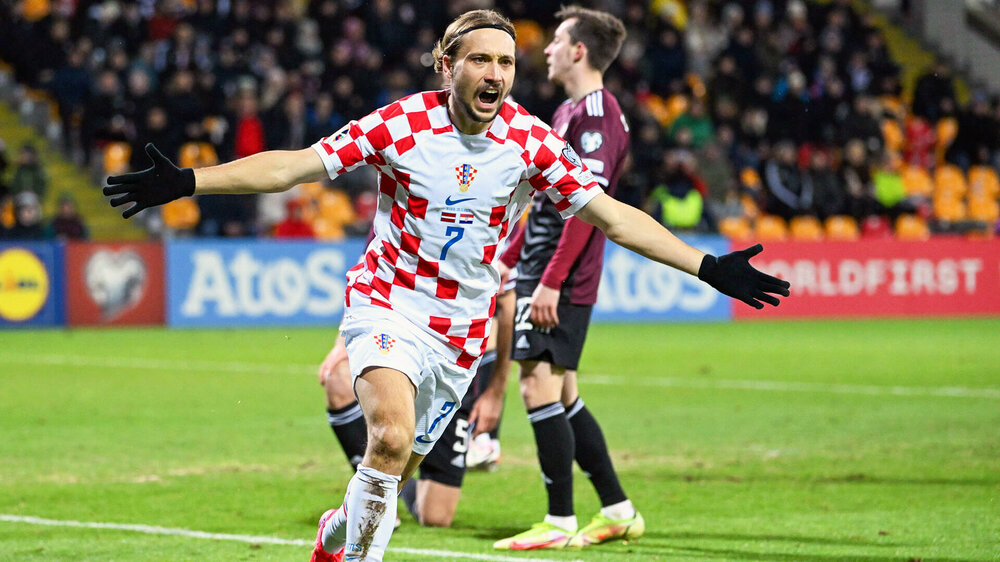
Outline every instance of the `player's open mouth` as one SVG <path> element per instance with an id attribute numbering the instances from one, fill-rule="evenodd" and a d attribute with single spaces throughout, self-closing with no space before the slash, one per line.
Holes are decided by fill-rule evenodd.
<path id="1" fill-rule="evenodd" d="M 481 92 L 480 92 L 477 98 L 481 105 L 489 107 L 494 105 L 499 98 L 499 90 L 495 88 L 489 88 Z"/>

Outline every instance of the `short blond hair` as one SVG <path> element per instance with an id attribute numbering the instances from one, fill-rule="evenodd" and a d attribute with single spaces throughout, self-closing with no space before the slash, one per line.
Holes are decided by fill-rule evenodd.
<path id="1" fill-rule="evenodd" d="M 447 28 L 444 34 L 437 43 L 433 51 L 435 72 L 443 72 L 443 56 L 453 57 L 457 53 L 461 46 L 464 34 L 474 29 L 485 28 L 495 28 L 507 33 L 516 41 L 516 34 L 513 24 L 506 17 L 495 11 L 482 9 L 469 11 L 456 18 Z"/>

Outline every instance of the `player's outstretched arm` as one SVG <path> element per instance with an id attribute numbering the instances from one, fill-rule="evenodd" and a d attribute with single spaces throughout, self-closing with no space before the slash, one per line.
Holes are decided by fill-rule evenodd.
<path id="1" fill-rule="evenodd" d="M 234 194 L 284 191 L 297 184 L 310 181 L 316 181 L 326 176 L 326 171 L 320 156 L 311 148 L 294 151 L 268 151 L 224 164 L 195 170 L 188 168 L 180 169 L 150 143 L 144 148 L 152 163 L 151 167 L 138 172 L 108 177 L 108 184 L 103 190 L 104 195 L 115 196 L 109 203 L 115 207 L 131 203 L 135 203 L 123 211 L 123 217 L 127 219 L 144 209 L 196 194 Z"/>
<path id="2" fill-rule="evenodd" d="M 697 276 L 722 293 L 759 309 L 766 303 L 777 306 L 780 300 L 773 295 L 788 296 L 790 283 L 759 271 L 749 264 L 749 259 L 764 250 L 760 245 L 717 257 L 706 254 L 686 244 L 644 212 L 619 202 L 602 192 L 575 215 L 601 229 L 610 240 L 651 259 Z"/>

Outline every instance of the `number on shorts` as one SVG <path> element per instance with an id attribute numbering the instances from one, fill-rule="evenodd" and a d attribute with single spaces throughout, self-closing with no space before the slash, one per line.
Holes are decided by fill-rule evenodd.
<path id="1" fill-rule="evenodd" d="M 435 428 L 441 420 L 448 416 L 454 408 L 457 402 L 447 401 L 442 405 L 438 417 L 434 419 L 432 423 L 424 435 L 416 437 L 416 441 L 425 444 L 429 444 L 434 442 L 430 439 L 431 434 L 433 434 Z"/>
<path id="2" fill-rule="evenodd" d="M 464 234 L 464 227 L 454 226 L 449 226 L 446 230 L 446 236 L 454 236 L 443 246 L 440 258 L 441 260 L 445 260 L 450 247 L 463 238 Z"/>

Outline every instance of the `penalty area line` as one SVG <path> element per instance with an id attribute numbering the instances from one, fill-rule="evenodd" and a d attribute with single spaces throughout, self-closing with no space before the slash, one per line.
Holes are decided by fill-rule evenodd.
<path id="1" fill-rule="evenodd" d="M 215 533 L 179 528 L 172 528 L 140 524 L 126 524 L 99 522 L 84 522 L 72 520 L 56 520 L 37 517 L 8 514 L 0 514 L 0 520 L 5 522 L 47 526 L 128 531 L 154 535 L 168 535 L 192 538 L 240 542 L 254 544 L 266 544 L 305 547 L 310 547 L 315 543 L 302 539 L 285 539 L 277 537 Z M 513 557 L 432 549 L 423 549 L 400 547 L 389 547 L 389 551 L 430 557 L 467 560 L 478 560 L 492 562 L 508 562 L 530 560 L 537 562 L 560 562 L 555 560 L 540 558 Z M 578 560 L 561 562 L 583 562 Z"/>

